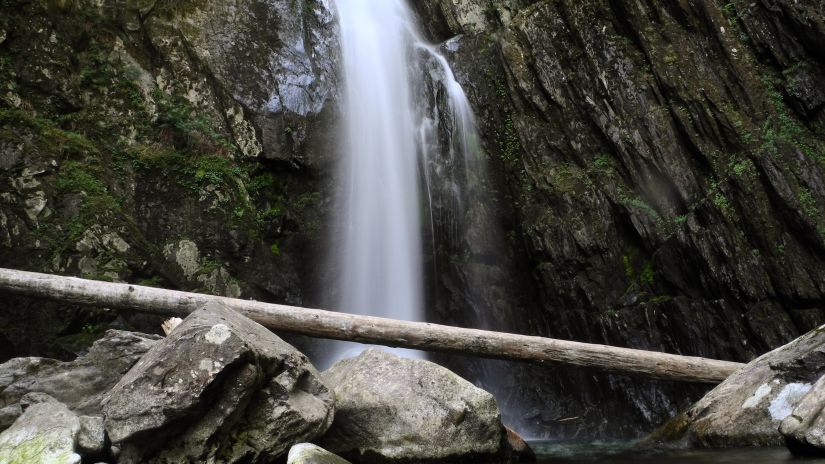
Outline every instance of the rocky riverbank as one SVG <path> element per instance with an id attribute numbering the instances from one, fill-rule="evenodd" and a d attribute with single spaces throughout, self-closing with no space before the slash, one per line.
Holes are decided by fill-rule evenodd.
<path id="1" fill-rule="evenodd" d="M 640 443 L 640 447 L 680 447 L 709 448 L 786 446 L 795 454 L 825 456 L 825 417 L 821 416 L 825 403 L 825 325 L 812 331 L 795 340 L 756 359 L 732 375 L 686 411 L 671 420 Z"/>
<path id="2" fill-rule="evenodd" d="M 220 305 L 211 304 L 185 318 L 166 338 L 111 329 L 83 356 L 69 363 L 40 358 L 17 358 L 0 365 L 0 429 L 0 462 L 55 462 L 179 463 L 184 462 L 269 463 L 288 456 L 289 463 L 362 463 L 511 462 L 532 457 L 528 446 L 503 425 L 495 398 L 446 369 L 428 361 L 404 359 L 372 348 L 355 358 L 343 360 L 320 374 L 303 354 L 260 325 Z"/>

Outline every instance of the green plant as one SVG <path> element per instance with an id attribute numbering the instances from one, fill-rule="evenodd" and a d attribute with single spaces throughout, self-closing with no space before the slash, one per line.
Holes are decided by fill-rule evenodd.
<path id="1" fill-rule="evenodd" d="M 730 211 L 730 204 L 726 196 L 720 192 L 716 192 L 713 197 L 713 203 L 722 211 L 726 213 Z"/>
<path id="2" fill-rule="evenodd" d="M 237 150 L 233 143 L 220 132 L 216 130 L 212 122 L 197 111 L 189 102 L 182 98 L 156 89 L 153 96 L 158 108 L 158 122 L 160 126 L 176 130 L 185 137 L 188 144 L 205 145 L 207 149 L 221 148 L 229 153 L 233 153 Z"/>
<path id="3" fill-rule="evenodd" d="M 819 209 L 813 196 L 810 190 L 803 187 L 799 189 L 798 196 L 798 200 L 803 211 L 806 215 L 812 219 L 819 219 Z"/>
<path id="4" fill-rule="evenodd" d="M 504 126 L 501 131 L 497 133 L 498 144 L 501 152 L 501 158 L 504 163 L 510 166 L 514 165 L 519 156 L 519 154 L 521 147 L 520 140 L 512 117 L 508 115 L 505 121 Z"/>
<path id="5" fill-rule="evenodd" d="M 640 282 L 648 284 L 653 284 L 655 279 L 655 274 L 653 270 L 652 266 L 650 262 L 646 262 L 639 276 Z"/>
<path id="6" fill-rule="evenodd" d="M 281 252 L 278 243 L 273 243 L 270 247 L 270 252 L 275 256 L 280 256 Z"/>
<path id="7" fill-rule="evenodd" d="M 213 259 L 208 257 L 201 258 L 200 266 L 197 272 L 198 275 L 204 275 L 209 274 L 220 267 L 220 263 Z"/>
<path id="8" fill-rule="evenodd" d="M 100 166 L 89 162 L 85 163 L 74 161 L 67 161 L 61 167 L 55 185 L 59 191 L 69 193 L 85 193 L 88 195 L 101 195 L 106 194 L 108 190 L 105 184 L 101 179 L 104 175 Z"/>
<path id="9" fill-rule="evenodd" d="M 625 274 L 627 278 L 633 280 L 635 277 L 635 271 L 632 264 L 630 257 L 628 255 L 624 255 L 623 258 L 623 262 L 624 266 Z"/>
<path id="10" fill-rule="evenodd" d="M 610 157 L 606 154 L 601 154 L 594 159 L 594 164 L 596 168 L 604 169 L 611 167 L 611 161 Z"/>

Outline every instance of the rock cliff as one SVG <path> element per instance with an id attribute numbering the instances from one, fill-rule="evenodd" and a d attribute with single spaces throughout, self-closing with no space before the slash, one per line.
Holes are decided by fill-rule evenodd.
<path id="1" fill-rule="evenodd" d="M 484 206 L 469 212 L 494 224 L 492 235 L 473 229 L 456 244 L 437 251 L 427 282 L 431 320 L 640 348 L 744 361 L 789 341 L 825 320 L 825 18 L 822 5 L 812 0 L 711 1 L 427 0 L 412 2 L 431 41 L 439 43 L 473 104 L 487 163 Z M 339 84 L 335 17 L 325 0 L 181 1 L 0 0 L 0 265 L 309 305 L 321 305 L 326 215 L 333 202 L 330 188 Z M 492 378 L 504 415 L 529 426 L 535 435 L 569 437 L 638 435 L 702 396 L 704 388 L 577 371 L 444 358 L 449 365 L 471 377 Z M 0 356 L 43 355 L 71 358 L 107 327 L 141 326 L 140 318 L 121 318 L 103 309 L 91 312 L 2 295 L 0 302 Z"/>

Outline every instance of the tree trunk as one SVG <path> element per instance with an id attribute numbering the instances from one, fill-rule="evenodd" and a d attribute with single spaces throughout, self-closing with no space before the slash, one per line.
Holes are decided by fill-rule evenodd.
<path id="1" fill-rule="evenodd" d="M 708 383 L 720 382 L 741 367 L 740 363 L 609 346 L 416 322 L 404 321 L 221 297 L 118 283 L 113 283 L 0 268 L 0 290 L 33 297 L 168 316 L 185 316 L 212 301 L 218 301 L 271 329 L 317 337 L 434 351 L 454 352 L 494 358 L 569 365 L 592 368 L 618 373 L 633 374 L 661 379 Z"/>

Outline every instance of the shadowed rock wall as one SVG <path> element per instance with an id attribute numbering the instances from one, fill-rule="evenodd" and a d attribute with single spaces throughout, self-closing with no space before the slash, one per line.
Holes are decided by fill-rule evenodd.
<path id="1" fill-rule="evenodd" d="M 825 134 L 825 14 L 817 1 L 538 1 L 428 0 L 413 2 L 428 35 L 442 46 L 476 110 L 482 145 L 488 156 L 483 203 L 467 209 L 468 233 L 435 251 L 428 286 L 431 320 L 743 361 L 785 342 L 825 320 Z M 326 1 L 32 1 L 0 0 L 0 265 L 307 305 L 318 305 L 330 271 L 324 269 L 325 217 L 332 204 L 330 183 L 338 82 L 334 15 Z M 454 357 L 443 360 L 496 391 L 506 417 L 542 437 L 637 436 L 697 399 L 705 388 L 556 368 L 482 362 Z M 0 357 L 31 354 L 70 358 L 108 327 L 148 326 L 140 318 L 85 311 L 2 295 L 0 302 Z"/>

